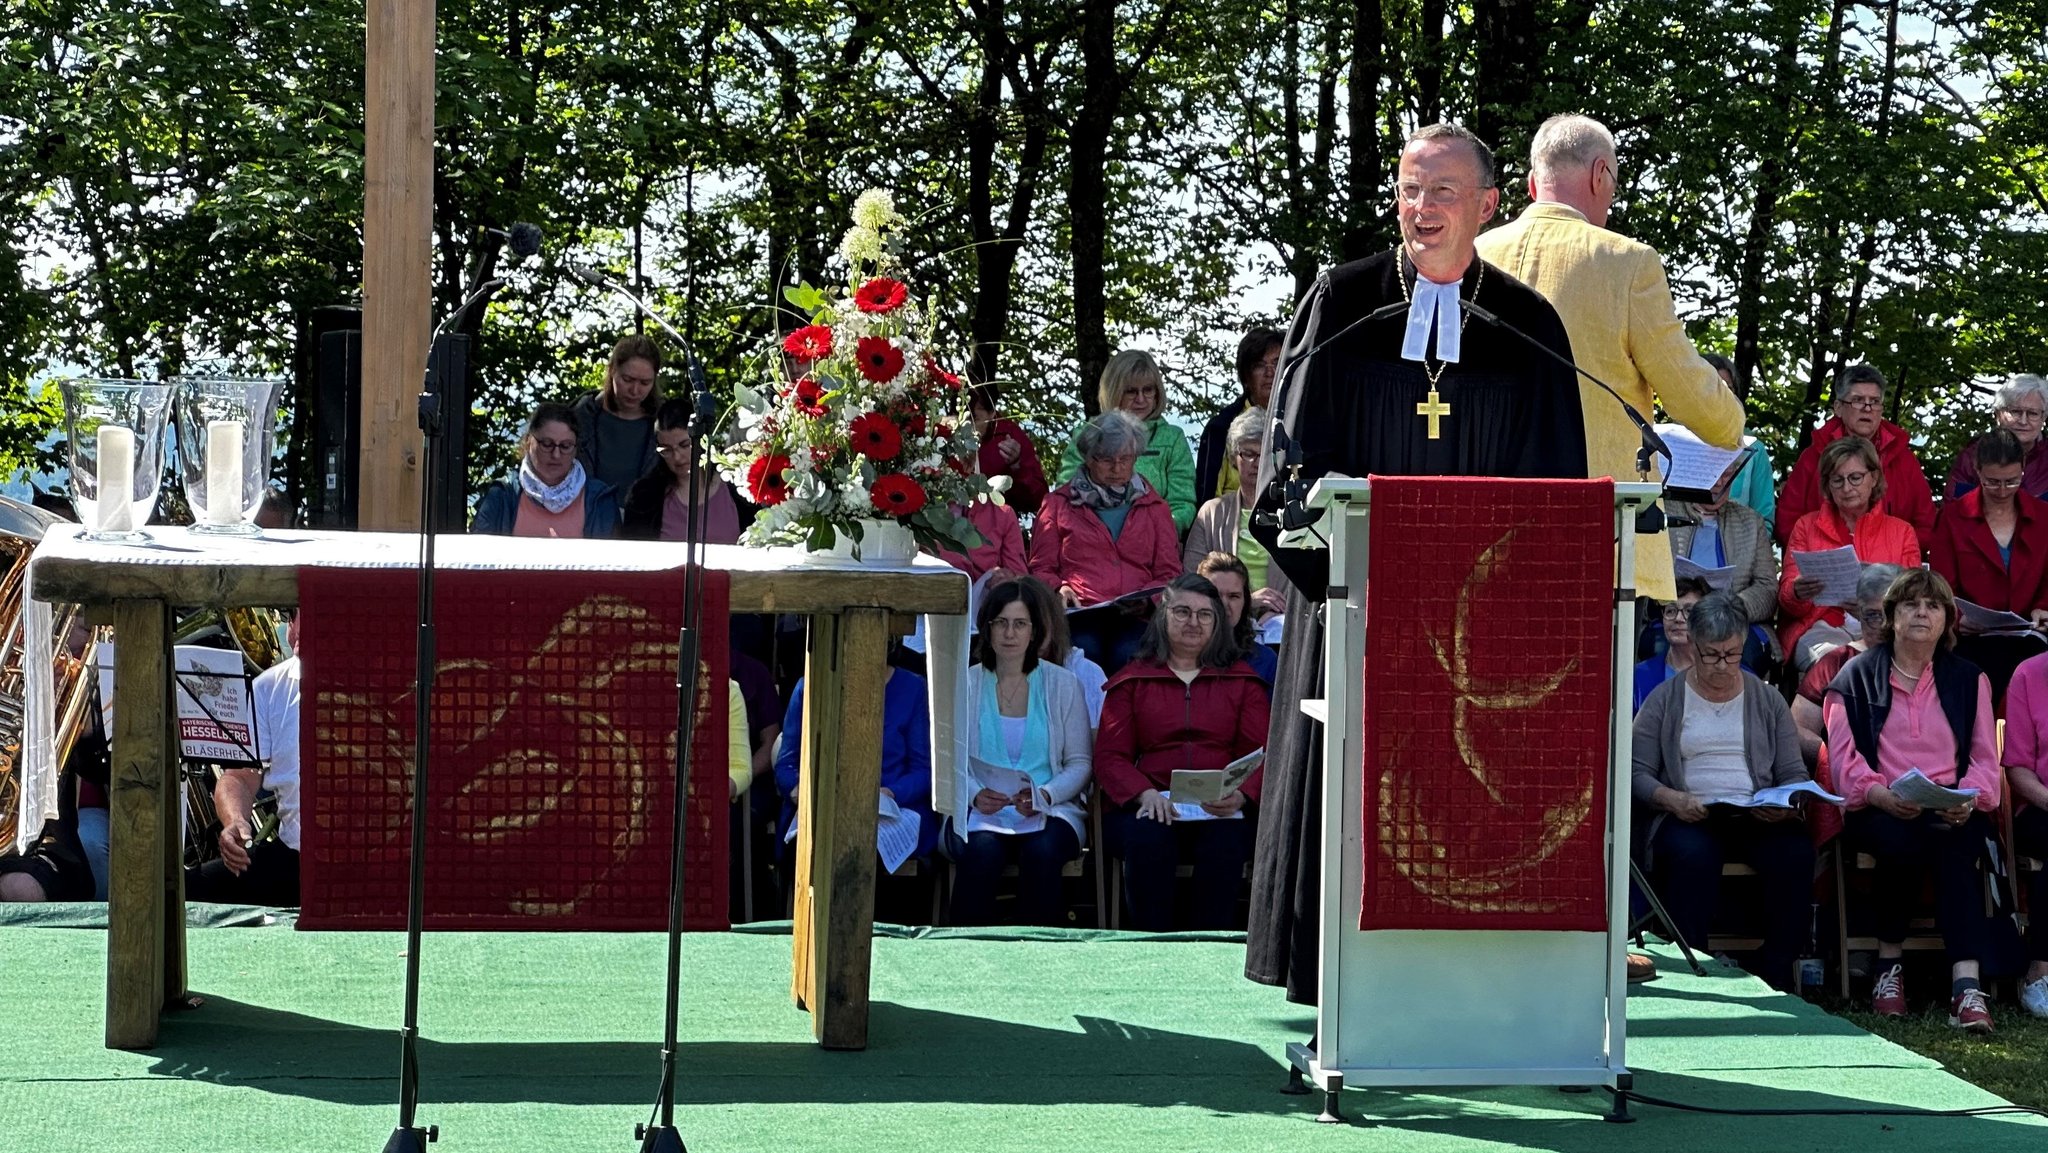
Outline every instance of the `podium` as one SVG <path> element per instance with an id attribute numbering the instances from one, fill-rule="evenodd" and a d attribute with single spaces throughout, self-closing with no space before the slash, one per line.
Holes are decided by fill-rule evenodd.
<path id="1" fill-rule="evenodd" d="M 1410 736 L 1399 727 L 1446 726 L 1443 711 L 1393 716 L 1367 747 L 1364 685 L 1375 648 L 1367 626 L 1368 580 L 1372 556 L 1373 481 L 1330 477 L 1314 485 L 1308 504 L 1327 513 L 1314 529 L 1327 539 L 1330 575 L 1325 611 L 1324 700 L 1303 700 L 1302 710 L 1324 724 L 1319 997 L 1315 1043 L 1288 1046 L 1290 1065 L 1325 1093 L 1324 1120 L 1338 1120 L 1338 1096 L 1343 1086 L 1537 1085 L 1631 1087 L 1625 1059 L 1625 951 L 1628 923 L 1635 513 L 1656 500 L 1656 485 L 1613 483 L 1612 657 L 1605 741 L 1596 730 L 1581 749 L 1594 775 L 1604 760 L 1605 800 L 1585 810 L 1578 832 L 1598 866 L 1579 881 L 1579 899 L 1605 927 L 1598 929 L 1360 929 L 1369 862 L 1376 869 L 1392 855 L 1378 829 L 1367 829 L 1368 781 L 1385 782 L 1375 764 Z M 1382 570 L 1382 580 L 1405 581 L 1422 554 L 1406 550 L 1401 571 Z M 1581 503 L 1599 496 L 1582 481 Z M 1599 715 L 1596 687 L 1589 716 Z"/>

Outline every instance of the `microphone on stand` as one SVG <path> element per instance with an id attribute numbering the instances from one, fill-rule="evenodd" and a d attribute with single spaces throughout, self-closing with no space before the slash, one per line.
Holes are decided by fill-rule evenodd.
<path id="1" fill-rule="evenodd" d="M 704 368 L 690 341 L 647 302 L 600 269 L 578 262 L 562 262 L 558 267 L 567 275 L 584 286 L 614 293 L 634 305 L 638 312 L 659 327 L 682 350 L 685 361 L 684 369 L 691 393 L 693 413 L 693 436 L 702 436 L 710 431 L 715 417 L 715 401 L 710 392 Z"/>
<path id="2" fill-rule="evenodd" d="M 1285 417 L 1287 396 L 1297 370 L 1330 346 L 1369 322 L 1385 319 L 1407 312 L 1410 306 L 1404 301 L 1388 304 L 1358 317 L 1289 362 L 1276 385 L 1273 397 L 1273 423 L 1269 443 L 1269 454 L 1274 461 L 1275 473 L 1268 492 L 1277 491 L 1281 506 L 1278 511 L 1264 510 L 1255 511 L 1252 519 L 1256 525 L 1290 531 L 1307 527 L 1319 521 L 1326 510 L 1309 510 L 1304 506 L 1311 484 L 1300 477 L 1303 456 L 1300 444 L 1288 431 Z"/>

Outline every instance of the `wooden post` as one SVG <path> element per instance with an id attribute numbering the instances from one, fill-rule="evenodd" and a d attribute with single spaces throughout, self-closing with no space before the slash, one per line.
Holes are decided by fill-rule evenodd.
<path id="1" fill-rule="evenodd" d="M 422 385 L 431 327 L 432 200 L 434 181 L 433 135 L 436 26 L 434 0 L 366 0 L 366 60 L 363 362 L 358 527 L 365 530 L 406 531 L 417 528 L 421 468 L 416 399 Z"/>
<path id="2" fill-rule="evenodd" d="M 168 675 L 169 607 L 156 600 L 123 600 L 115 602 L 115 699 L 110 798 L 110 843 L 106 1044 L 109 1048 L 144 1049 L 156 1044 L 159 1013 L 164 1003 L 169 956 L 166 949 L 167 866 L 176 853 L 165 845 L 176 840 L 165 814 L 177 812 L 165 739 L 173 722 Z"/>
<path id="3" fill-rule="evenodd" d="M 793 993 L 812 1011 L 814 1034 L 826 1049 L 862 1049 L 867 1043 L 871 944 L 877 859 L 875 843 L 890 613 L 886 609 L 850 608 L 839 615 L 813 617 L 806 674 L 796 918 L 793 946 Z"/>

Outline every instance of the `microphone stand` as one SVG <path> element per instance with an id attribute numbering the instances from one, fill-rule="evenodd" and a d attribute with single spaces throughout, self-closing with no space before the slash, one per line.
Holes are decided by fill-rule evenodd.
<path id="1" fill-rule="evenodd" d="M 674 1119 L 680 1004 L 681 943 L 685 898 L 685 845 L 689 785 L 692 778 L 698 692 L 705 517 L 702 506 L 705 496 L 703 440 L 709 430 L 711 405 L 704 370 L 690 342 L 646 302 L 604 274 L 587 266 L 568 264 L 564 270 L 581 283 L 610 291 L 630 302 L 683 349 L 693 408 L 688 427 L 691 467 L 686 485 L 689 501 L 686 518 L 683 623 L 678 635 L 676 746 L 664 1028 L 657 1096 L 649 1122 L 636 1124 L 635 1135 L 642 1153 L 687 1153 Z"/>
<path id="2" fill-rule="evenodd" d="M 436 526 L 432 521 L 438 510 L 443 426 L 439 392 L 427 386 L 432 374 L 432 353 L 440 337 L 478 301 L 506 283 L 503 277 L 492 277 L 472 292 L 432 333 L 418 406 L 418 423 L 423 437 L 415 685 L 415 739 L 412 792 L 405 988 L 401 1034 L 399 1123 L 384 1147 L 384 1153 L 424 1153 L 426 1143 L 438 1141 L 438 1126 L 419 1127 L 416 1123 L 419 1079 L 417 1057 L 420 958 L 422 941 L 427 810 L 426 794 L 431 742 L 431 693 L 436 674 L 435 591 Z"/>

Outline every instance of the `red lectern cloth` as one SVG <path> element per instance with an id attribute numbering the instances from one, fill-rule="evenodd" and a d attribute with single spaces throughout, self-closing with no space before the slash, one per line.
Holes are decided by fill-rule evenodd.
<path id="1" fill-rule="evenodd" d="M 1606 927 L 1604 829 L 1613 686 L 1614 507 L 1611 481 L 1372 477 L 1363 736 L 1364 864 L 1360 929 L 1602 930 Z"/>
<path id="2" fill-rule="evenodd" d="M 666 572 L 442 570 L 437 576 L 438 678 L 434 693 L 434 746 L 429 764 L 424 925 L 434 929 L 659 930 L 667 926 L 672 824 L 676 647 L 684 600 L 682 568 Z M 390 929 L 403 927 L 407 913 L 411 779 L 415 734 L 416 572 L 403 570 L 304 568 L 298 573 L 301 598 L 303 805 L 301 928 Z M 705 573 L 695 753 L 686 843 L 687 926 L 696 931 L 728 928 L 727 639 L 729 575 Z"/>

